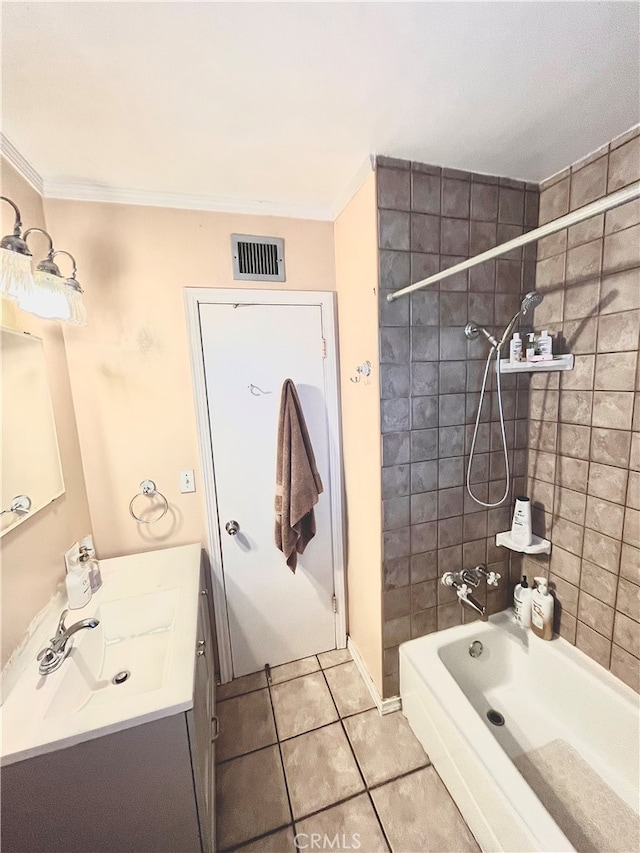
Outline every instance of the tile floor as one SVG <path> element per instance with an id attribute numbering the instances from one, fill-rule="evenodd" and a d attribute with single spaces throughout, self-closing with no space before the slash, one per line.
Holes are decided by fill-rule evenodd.
<path id="1" fill-rule="evenodd" d="M 443 851 L 479 851 L 478 845 L 401 712 L 380 716 L 348 650 L 337 650 L 274 668 L 270 685 L 263 672 L 245 676 L 219 688 L 217 710 L 221 733 L 217 743 L 217 849 L 267 853 L 297 853 L 294 838 L 298 837 L 300 850 L 358 851 L 362 853 Z"/>

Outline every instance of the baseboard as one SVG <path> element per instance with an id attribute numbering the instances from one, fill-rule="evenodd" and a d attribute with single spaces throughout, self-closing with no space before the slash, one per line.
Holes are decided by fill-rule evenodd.
<path id="1" fill-rule="evenodd" d="M 350 636 L 347 636 L 347 646 L 380 714 L 383 715 L 391 713 L 401 709 L 401 700 L 400 696 L 396 696 L 383 699 L 373 679 L 370 674 L 358 649 Z"/>

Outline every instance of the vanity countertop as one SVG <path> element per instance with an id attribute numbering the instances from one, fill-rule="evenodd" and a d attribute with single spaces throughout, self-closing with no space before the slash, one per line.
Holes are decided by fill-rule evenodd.
<path id="1" fill-rule="evenodd" d="M 0 710 L 2 737 L 2 766 L 184 711 L 192 707 L 201 557 L 200 543 L 99 561 L 103 584 L 85 607 L 69 611 L 65 626 L 90 617 L 100 619 L 99 627 L 76 632 L 72 651 L 58 670 L 45 676 L 39 675 L 36 655 L 54 634 L 64 603 L 59 597 L 52 601 L 14 664 L 21 671 Z M 113 675 L 127 669 L 131 674 L 124 684 L 112 684 Z"/>

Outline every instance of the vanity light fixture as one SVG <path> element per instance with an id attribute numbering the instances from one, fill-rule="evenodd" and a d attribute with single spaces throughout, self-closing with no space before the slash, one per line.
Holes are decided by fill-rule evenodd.
<path id="1" fill-rule="evenodd" d="M 64 280 L 59 268 L 53 259 L 54 251 L 52 238 L 44 229 L 33 227 L 24 232 L 24 241 L 33 233 L 41 233 L 46 237 L 49 243 L 49 249 L 46 257 L 38 263 L 33 276 L 34 286 L 30 294 L 26 294 L 18 300 L 19 306 L 24 310 L 45 319 L 68 320 L 70 316 L 70 308 L 64 292 Z"/>
<path id="2" fill-rule="evenodd" d="M 14 209 L 15 219 L 13 233 L 5 236 L 0 240 L 0 294 L 15 301 L 19 301 L 22 297 L 30 295 L 34 286 L 34 281 L 31 269 L 31 253 L 21 234 L 22 226 L 20 211 L 15 203 L 6 197 L 0 195 L 0 200 L 7 202 Z"/>
<path id="3" fill-rule="evenodd" d="M 45 319 L 61 320 L 72 325 L 84 326 L 88 323 L 82 297 L 83 291 L 76 278 L 76 262 L 71 254 L 63 250 L 55 251 L 51 236 L 43 229 L 34 226 L 22 233 L 21 214 L 16 204 L 9 198 L 0 195 L 0 200 L 7 202 L 15 212 L 14 232 L 0 240 L 0 295 L 16 301 L 21 309 Z M 49 245 L 46 257 L 38 263 L 33 274 L 31 269 L 32 253 L 27 244 L 27 237 L 33 233 L 41 233 L 47 238 Z M 73 267 L 70 277 L 64 277 L 53 258 L 58 255 L 65 255 L 71 259 Z"/>
<path id="4" fill-rule="evenodd" d="M 53 259 L 58 255 L 65 255 L 72 261 L 72 272 L 70 276 L 64 280 L 63 291 L 69 307 L 69 318 L 65 321 L 72 325 L 83 326 L 87 325 L 87 316 L 86 311 L 82 297 L 83 291 L 76 277 L 77 268 L 75 259 L 69 252 L 62 250 L 53 252 Z"/>

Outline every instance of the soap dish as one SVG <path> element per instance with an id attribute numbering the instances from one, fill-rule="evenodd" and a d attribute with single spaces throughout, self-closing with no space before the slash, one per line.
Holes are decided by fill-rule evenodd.
<path id="1" fill-rule="evenodd" d="M 501 532 L 496 534 L 496 545 L 506 547 L 517 552 L 534 555 L 539 554 L 549 554 L 551 550 L 551 542 L 538 536 L 533 535 L 532 540 L 532 544 L 528 546 L 522 547 L 515 544 L 512 539 L 511 531 Z"/>

